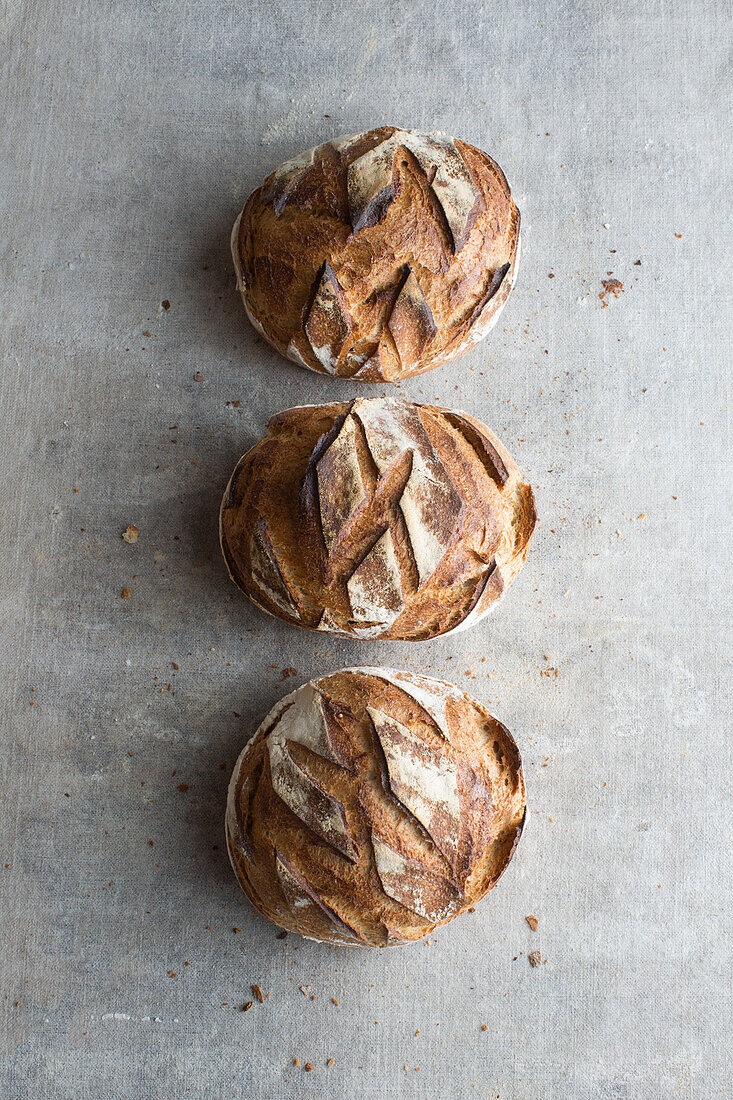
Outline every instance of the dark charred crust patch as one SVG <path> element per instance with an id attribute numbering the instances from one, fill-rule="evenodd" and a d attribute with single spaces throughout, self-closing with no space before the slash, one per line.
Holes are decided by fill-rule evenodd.
<path id="1" fill-rule="evenodd" d="M 222 510 L 228 510 L 234 506 L 235 500 L 235 482 L 236 478 L 233 476 L 229 483 L 224 500 L 222 504 Z"/>
<path id="2" fill-rule="evenodd" d="M 382 222 L 386 216 L 390 204 L 394 201 L 395 195 L 393 186 L 390 184 L 379 191 L 365 208 L 352 227 L 352 231 L 356 233 L 365 228 L 374 226 Z"/>
<path id="3" fill-rule="evenodd" d="M 506 276 L 511 269 L 512 263 L 506 263 L 495 271 L 489 283 L 487 290 L 474 309 L 470 319 L 469 325 L 474 323 L 478 318 L 487 304 L 499 291 Z"/>

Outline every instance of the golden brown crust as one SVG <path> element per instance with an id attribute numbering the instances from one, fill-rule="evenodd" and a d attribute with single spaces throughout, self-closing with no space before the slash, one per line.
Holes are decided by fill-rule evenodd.
<path id="1" fill-rule="evenodd" d="M 507 451 L 485 426 L 468 415 L 387 397 L 290 409 L 270 419 L 267 435 L 239 460 L 221 507 L 221 545 L 230 574 L 239 587 L 263 609 L 296 625 L 367 637 L 423 640 L 470 625 L 484 615 L 522 567 L 535 522 L 534 496 Z"/>
<path id="2" fill-rule="evenodd" d="M 488 155 L 464 142 L 439 134 L 422 134 L 384 127 L 354 137 L 323 145 L 280 167 L 250 196 L 234 228 L 232 246 L 239 287 L 252 323 L 281 353 L 313 370 L 368 381 L 394 381 L 429 369 L 467 350 L 487 333 L 510 293 L 518 267 L 520 218 L 502 170 Z"/>
<path id="3" fill-rule="evenodd" d="M 272 709 L 238 761 L 230 784 L 226 825 L 229 853 L 238 881 L 256 909 L 281 926 L 318 940 L 380 947 L 414 941 L 474 905 L 495 883 L 510 860 L 520 836 L 525 814 L 525 792 L 519 752 L 510 732 L 475 701 L 445 682 L 385 669 L 347 669 L 302 686 Z"/>

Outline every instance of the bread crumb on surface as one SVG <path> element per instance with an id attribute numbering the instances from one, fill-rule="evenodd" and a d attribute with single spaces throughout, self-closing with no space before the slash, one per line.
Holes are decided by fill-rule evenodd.
<path id="1" fill-rule="evenodd" d="M 538 927 L 538 918 L 533 915 L 529 915 L 524 918 L 532 931 L 537 931 Z"/>
<path id="2" fill-rule="evenodd" d="M 131 589 L 127 588 L 123 588 L 121 594 L 121 599 L 129 599 L 131 596 Z"/>
<path id="3" fill-rule="evenodd" d="M 624 288 L 624 284 L 615 278 L 601 279 L 602 285 L 604 288 L 599 297 L 602 302 L 602 308 L 606 308 L 608 304 L 607 298 L 610 293 L 615 297 L 618 298 Z"/>
<path id="4" fill-rule="evenodd" d="M 540 951 L 536 950 L 529 953 L 528 958 L 531 967 L 535 968 L 540 966 L 542 961 L 542 957 Z"/>
<path id="5" fill-rule="evenodd" d="M 133 525 L 128 525 L 126 529 L 123 531 L 121 536 L 123 540 L 129 544 L 137 543 L 140 532 L 139 528 Z"/>
<path id="6" fill-rule="evenodd" d="M 331 1067 L 335 1064 L 335 1060 L 332 1057 L 328 1059 L 326 1063 L 327 1067 Z"/>
<path id="7" fill-rule="evenodd" d="M 306 1072 L 312 1072 L 314 1068 L 313 1064 L 311 1062 L 307 1062 L 304 1068 Z"/>
<path id="8" fill-rule="evenodd" d="M 264 1003 L 264 998 L 260 985 L 255 983 L 251 986 L 253 994 L 256 1000 L 260 1003 Z"/>

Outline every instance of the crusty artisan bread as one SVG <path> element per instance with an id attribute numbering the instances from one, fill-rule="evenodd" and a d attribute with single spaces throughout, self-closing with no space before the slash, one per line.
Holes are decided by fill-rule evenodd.
<path id="1" fill-rule="evenodd" d="M 226 819 L 227 846 L 237 879 L 255 908 L 282 927 L 320 941 L 383 947 L 417 940 L 473 905 L 493 886 L 511 858 L 521 833 L 525 812 L 525 792 L 520 755 L 510 732 L 477 702 L 446 682 L 379 668 L 351 668 L 307 683 L 274 706 L 238 759 L 230 782 Z"/>
<path id="2" fill-rule="evenodd" d="M 465 414 L 388 397 L 294 408 L 270 418 L 267 435 L 241 458 L 223 497 L 220 518 L 221 546 L 232 579 L 263 610 L 299 626 L 370 638 L 426 639 L 468 626 L 485 615 L 522 566 L 535 522 L 534 495 L 502 444 L 482 423 Z"/>
<path id="3" fill-rule="evenodd" d="M 441 133 L 421 134 L 387 126 L 319 146 L 280 166 L 250 197 L 232 230 L 232 249 L 239 287 L 252 324 L 283 355 L 315 371 L 372 381 L 394 381 L 431 368 L 462 353 L 488 334 L 515 281 L 519 258 L 519 215 L 502 170 L 485 152 Z"/>

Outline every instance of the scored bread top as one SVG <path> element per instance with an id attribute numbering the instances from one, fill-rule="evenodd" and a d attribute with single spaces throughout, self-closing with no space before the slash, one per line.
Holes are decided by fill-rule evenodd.
<path id="1" fill-rule="evenodd" d="M 414 941 L 471 906 L 492 887 L 512 857 L 525 816 L 525 793 L 519 753 L 511 734 L 477 702 L 446 682 L 388 669 L 352 667 L 306 684 L 275 705 L 239 758 L 230 782 L 226 821 L 227 844 L 235 874 L 252 904 L 276 924 L 314 939 L 336 943 L 386 946 Z"/>
<path id="2" fill-rule="evenodd" d="M 297 625 L 367 638 L 425 639 L 469 626 L 486 614 L 522 566 L 535 522 L 534 497 L 507 451 L 486 426 L 465 414 L 387 397 L 290 409 L 270 419 L 267 435 L 239 461 L 224 495 L 221 511 L 221 546 L 232 578 L 264 610 Z"/>
<path id="3" fill-rule="evenodd" d="M 259 332 L 285 356 L 313 370 L 366 381 L 394 381 L 431 368 L 462 353 L 486 335 L 508 297 L 518 270 L 520 217 L 502 170 L 484 151 L 441 133 L 421 134 L 388 126 L 321 145 L 283 164 L 250 196 L 232 231 L 232 249 L 238 283 L 249 317 Z"/>

